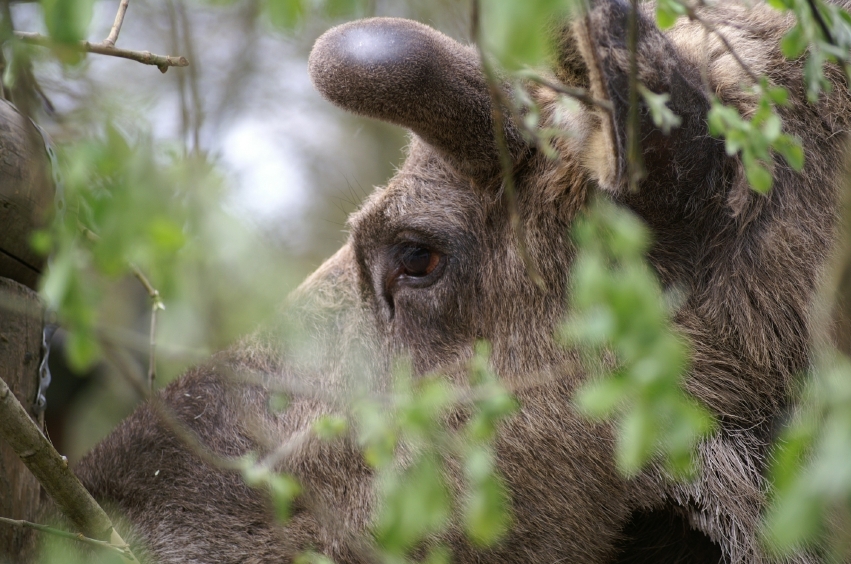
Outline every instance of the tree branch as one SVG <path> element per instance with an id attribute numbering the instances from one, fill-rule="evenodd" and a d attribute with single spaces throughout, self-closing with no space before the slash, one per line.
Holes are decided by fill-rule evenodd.
<path id="1" fill-rule="evenodd" d="M 478 52 L 482 71 L 485 77 L 491 100 L 491 108 L 494 125 L 494 131 L 503 178 L 503 186 L 505 199 L 508 207 L 511 226 L 517 240 L 517 250 L 525 266 L 530 279 L 540 288 L 544 288 L 544 281 L 537 269 L 528 250 L 524 226 L 519 214 L 514 180 L 512 159 L 505 136 L 505 118 L 502 108 L 505 101 L 494 71 L 491 67 L 480 44 L 480 13 L 479 0 L 473 0 L 471 23 L 472 38 Z"/>
<path id="2" fill-rule="evenodd" d="M 746 63 L 741 58 L 737 52 L 730 43 L 724 34 L 717 30 L 714 26 L 699 15 L 694 8 L 686 6 L 687 12 L 687 16 L 692 20 L 697 22 L 709 32 L 715 34 L 724 45 L 727 50 L 739 65 L 745 72 L 754 84 L 759 84 L 760 80 Z"/>
<path id="3" fill-rule="evenodd" d="M 166 56 L 158 55 L 145 51 L 133 51 L 114 47 L 105 43 L 92 43 L 85 41 L 74 44 L 58 44 L 49 37 L 37 33 L 16 31 L 14 34 L 17 39 L 25 43 L 47 47 L 54 47 L 58 46 L 67 47 L 81 51 L 133 60 L 144 64 L 157 66 L 161 72 L 165 73 L 169 67 L 189 67 L 189 61 L 183 56 Z"/>
<path id="4" fill-rule="evenodd" d="M 642 152 L 640 141 L 639 85 L 637 56 L 639 27 L 638 0 L 631 0 L 631 8 L 628 19 L 627 42 L 629 61 L 629 70 L 628 93 L 629 105 L 627 119 L 627 149 L 628 185 L 631 192 L 637 192 L 639 182 L 643 179 L 646 173 L 643 165 Z"/>
<path id="5" fill-rule="evenodd" d="M 108 542 L 90 538 L 85 536 L 80 533 L 74 533 L 31 522 L 23 520 L 18 520 L 2 517 L 0 517 L 0 522 L 12 526 L 31 529 L 63 538 L 74 540 L 86 544 L 107 550 L 117 552 L 123 557 L 132 556 L 129 552 L 129 548 L 116 546 Z"/>
<path id="6" fill-rule="evenodd" d="M 610 101 L 594 98 L 588 91 L 582 88 L 572 87 L 567 86 L 550 81 L 532 72 L 522 73 L 521 76 L 535 83 L 545 87 L 557 93 L 574 99 L 587 105 L 594 106 L 611 113 L 614 107 Z"/>
<path id="7" fill-rule="evenodd" d="M 103 42 L 104 45 L 110 46 L 114 46 L 116 42 L 121 29 L 127 8 L 128 8 L 129 0 L 121 0 L 113 25 L 107 38 Z"/>
<path id="8" fill-rule="evenodd" d="M 85 536 L 106 541 L 126 552 L 123 557 L 126 563 L 138 564 L 137 560 L 113 526 L 107 515 L 68 467 L 67 459 L 59 454 L 30 418 L 25 410 L 4 381 L 0 378 L 0 436 L 7 441 L 17 455 L 38 480 L 62 512 Z"/>
<path id="9" fill-rule="evenodd" d="M 835 42 L 829 29 L 817 5 L 815 0 L 807 0 L 807 3 L 815 19 L 826 39 L 830 44 L 835 45 Z"/>

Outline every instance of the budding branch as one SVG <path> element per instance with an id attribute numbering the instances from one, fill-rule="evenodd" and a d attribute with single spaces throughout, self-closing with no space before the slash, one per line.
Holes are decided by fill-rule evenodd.
<path id="1" fill-rule="evenodd" d="M 123 58 L 158 67 L 161 72 L 166 72 L 169 67 L 185 67 L 190 64 L 184 56 L 166 56 L 154 54 L 147 51 L 134 51 L 114 47 L 105 43 L 93 43 L 86 41 L 69 44 L 60 44 L 48 37 L 37 33 L 15 31 L 15 37 L 25 43 L 48 47 L 64 47 L 86 52 Z"/>

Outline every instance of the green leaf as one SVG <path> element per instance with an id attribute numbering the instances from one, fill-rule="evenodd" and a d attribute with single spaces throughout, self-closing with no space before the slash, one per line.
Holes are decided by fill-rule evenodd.
<path id="1" fill-rule="evenodd" d="M 342 436 L 347 432 L 347 421 L 343 417 L 332 415 L 326 415 L 319 418 L 313 425 L 314 432 L 323 440 L 332 440 Z"/>
<path id="2" fill-rule="evenodd" d="M 47 256 L 49 254 L 53 247 L 54 242 L 53 237 L 48 230 L 35 230 L 30 237 L 30 246 L 37 253 L 43 256 Z"/>
<path id="3" fill-rule="evenodd" d="M 391 554 L 402 555 L 427 536 L 440 532 L 447 527 L 450 514 L 450 497 L 439 462 L 433 455 L 427 455 L 420 458 L 410 467 L 398 476 L 389 477 L 383 486 L 384 494 L 384 503 L 374 534 L 379 545 Z"/>
<path id="4" fill-rule="evenodd" d="M 72 282 L 72 277 L 75 276 L 75 266 L 72 253 L 67 249 L 63 249 L 49 265 L 46 274 L 41 281 L 41 293 L 45 300 L 49 308 L 56 310 L 65 302 L 65 298 Z"/>
<path id="5" fill-rule="evenodd" d="M 627 380 L 621 377 L 610 377 L 599 381 L 590 382 L 580 388 L 575 401 L 581 410 L 592 417 L 602 418 L 611 416 L 616 408 L 624 399 L 628 393 Z"/>
<path id="6" fill-rule="evenodd" d="M 667 29 L 673 26 L 679 17 L 687 13 L 686 7 L 677 0 L 659 0 L 657 3 L 656 16 L 657 24 L 660 29 Z"/>
<path id="7" fill-rule="evenodd" d="M 782 128 L 780 119 L 776 114 L 772 114 L 767 117 L 762 126 L 762 132 L 766 140 L 770 143 L 774 142 L 781 134 L 781 128 Z"/>
<path id="8" fill-rule="evenodd" d="M 280 393 L 275 393 L 270 396 L 268 402 L 268 408 L 271 412 L 276 413 L 284 413 L 290 405 L 290 398 L 286 394 Z"/>
<path id="9" fill-rule="evenodd" d="M 74 331 L 69 331 L 66 343 L 66 355 L 70 366 L 76 373 L 84 373 L 91 369 L 100 358 L 101 354 L 101 349 L 96 339 L 93 334 L 79 330 Z"/>
<path id="10" fill-rule="evenodd" d="M 59 44 L 72 44 L 86 39 L 93 14 L 93 0 L 41 0 L 41 5 L 44 17 L 44 21 L 51 38 Z"/>
<path id="11" fill-rule="evenodd" d="M 276 517 L 279 522 L 286 522 L 290 518 L 293 500 L 301 493 L 301 487 L 297 480 L 291 476 L 284 474 L 276 474 L 270 476 L 268 479 L 269 490 Z"/>
<path id="12" fill-rule="evenodd" d="M 481 27 L 483 48 L 490 54 L 494 56 L 505 68 L 514 69 L 539 66 L 546 63 L 551 54 L 553 46 L 546 31 L 552 22 L 566 16 L 575 4 L 574 0 L 526 0 L 522 2 L 499 0 L 484 0 L 481 4 Z"/>
<path id="13" fill-rule="evenodd" d="M 616 453 L 616 460 L 618 468 L 627 476 L 635 475 L 652 456 L 656 435 L 656 427 L 645 409 L 638 408 L 631 410 L 622 418 Z"/>
<path id="14" fill-rule="evenodd" d="M 771 189 L 773 182 L 770 172 L 762 165 L 757 162 L 754 162 L 746 166 L 746 176 L 751 187 L 758 193 L 766 194 Z"/>
<path id="15" fill-rule="evenodd" d="M 289 30 L 294 28 L 301 23 L 305 11 L 304 0 L 266 0 L 266 14 L 272 24 L 276 27 L 285 30 Z"/>
<path id="16" fill-rule="evenodd" d="M 792 169 L 799 172 L 803 169 L 805 157 L 803 148 L 798 140 L 787 135 L 782 135 L 775 147 L 778 152 L 782 155 Z"/>
<path id="17" fill-rule="evenodd" d="M 495 474 L 491 473 L 485 477 L 472 487 L 464 506 L 464 530 L 469 539 L 479 546 L 492 546 L 505 536 L 511 523 L 511 515 L 509 509 L 508 498 L 501 482 Z"/>
<path id="18" fill-rule="evenodd" d="M 780 44 L 781 51 L 786 58 L 791 59 L 795 59 L 802 55 L 808 46 L 808 42 L 800 24 L 791 28 L 782 38 Z"/>
<path id="19" fill-rule="evenodd" d="M 296 556 L 292 564 L 335 564 L 333 560 L 324 555 L 311 551 L 306 551 Z"/>
<path id="20" fill-rule="evenodd" d="M 788 97 L 789 93 L 787 89 L 783 87 L 771 87 L 766 90 L 771 101 L 775 104 L 780 106 L 784 106 L 788 104 Z"/>
<path id="21" fill-rule="evenodd" d="M 186 238 L 184 233 L 180 226 L 170 218 L 160 216 L 152 219 L 148 225 L 148 230 L 151 240 L 159 249 L 162 253 L 174 253 L 181 249 L 186 243 Z"/>
<path id="22" fill-rule="evenodd" d="M 644 87 L 640 85 L 639 90 L 650 110 L 654 124 L 662 130 L 665 135 L 668 135 L 672 129 L 678 127 L 682 121 L 680 117 L 672 112 L 667 106 L 670 99 L 670 95 L 666 93 L 660 94 L 656 94 Z"/>
<path id="23" fill-rule="evenodd" d="M 792 0 L 767 0 L 768 4 L 775 9 L 782 11 L 789 10 L 792 6 Z"/>

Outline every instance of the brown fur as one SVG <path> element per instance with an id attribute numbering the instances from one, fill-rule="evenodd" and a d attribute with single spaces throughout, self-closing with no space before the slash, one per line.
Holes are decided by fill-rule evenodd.
<path id="1" fill-rule="evenodd" d="M 795 174 L 779 157 L 774 165 L 775 189 L 766 197 L 749 191 L 739 158 L 725 156 L 722 143 L 707 136 L 708 91 L 750 113 L 756 100 L 739 88 L 748 79 L 718 39 L 685 19 L 664 35 L 643 14 L 640 27 L 639 74 L 648 89 L 671 93 L 672 107 L 684 124 L 665 137 L 643 112 L 641 129 L 647 177 L 636 194 L 625 189 L 626 7 L 621 1 L 599 1 L 588 15 L 561 33 L 556 76 L 613 103 L 612 114 L 586 107 L 566 114 L 546 88 L 533 91 L 547 120 L 574 133 L 555 144 L 560 157 L 553 162 L 524 144 L 511 123 L 506 126 L 518 187 L 518 206 L 531 255 L 547 289 L 533 285 L 520 258 L 501 191 L 487 90 L 473 51 L 418 23 L 388 19 L 366 20 L 335 28 L 319 39 L 310 60 L 311 77 L 322 93 L 344 108 L 406 126 L 414 132 L 407 161 L 386 187 L 378 190 L 350 220 L 350 241 L 300 287 L 280 323 L 299 326 L 308 338 L 283 348 L 278 328 L 261 332 L 165 389 L 161 396 L 213 451 L 231 456 L 299 438 L 279 469 L 296 474 L 306 489 L 286 527 L 274 524 L 263 493 L 246 487 L 237 475 L 206 466 L 158 422 L 148 406 L 139 409 L 81 463 L 78 473 L 96 496 L 109 501 L 134 525 L 138 540 L 161 562 L 281 562 L 310 547 L 340 562 L 369 562 L 368 524 L 374 501 L 370 471 L 348 438 L 329 445 L 305 433 L 319 415 L 341 408 L 342 399 L 361 390 L 386 390 L 392 358 L 409 354 L 417 373 L 439 370 L 461 382 L 474 342 L 486 338 L 493 346 L 492 364 L 518 396 L 522 411 L 503 426 L 498 439 L 499 466 L 510 491 L 515 521 L 509 536 L 497 548 L 478 552 L 457 534 L 450 537 L 457 562 L 767 562 L 756 537 L 766 487 L 762 473 L 773 424 L 784 414 L 793 382 L 808 364 L 809 306 L 833 238 L 838 178 L 851 115 L 848 92 L 837 69 L 830 71 L 836 87 L 816 105 L 806 104 L 799 61 L 785 61 L 776 44 L 791 22 L 761 3 L 749 8 L 728 1 L 703 12 L 755 72 L 791 89 L 791 105 L 781 110 L 786 130 L 800 138 L 808 154 L 804 172 Z M 664 283 L 687 292 L 675 323 L 691 340 L 694 352 L 688 389 L 720 418 L 720 430 L 699 447 L 704 470 L 695 484 L 676 484 L 657 467 L 628 480 L 613 468 L 611 428 L 584 420 L 571 409 L 571 395 L 583 378 L 573 354 L 557 344 L 552 333 L 563 318 L 573 249 L 565 237 L 571 223 L 593 192 L 601 192 L 644 217 L 656 239 L 649 258 Z M 399 245 L 410 240 L 443 254 L 442 274 L 426 286 L 385 283 Z M 267 410 L 268 386 L 235 384 L 232 375 L 260 375 L 272 387 L 284 384 L 301 389 L 284 414 Z M 810 562 L 807 555 L 789 561 Z"/>

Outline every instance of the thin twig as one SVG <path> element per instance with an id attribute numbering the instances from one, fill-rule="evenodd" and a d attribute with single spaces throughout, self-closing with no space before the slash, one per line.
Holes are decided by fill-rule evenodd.
<path id="1" fill-rule="evenodd" d="M 570 97 L 587 105 L 594 106 L 609 112 L 613 112 L 613 106 L 610 101 L 594 98 L 587 90 L 580 88 L 567 86 L 555 83 L 539 75 L 531 73 L 523 73 L 522 77 L 547 88 L 557 93 Z"/>
<path id="2" fill-rule="evenodd" d="M 495 140 L 497 145 L 503 176 L 503 191 L 508 207 L 511 225 L 517 240 L 518 252 L 524 264 L 530 279 L 542 290 L 545 286 L 544 280 L 537 269 L 528 251 L 524 227 L 519 214 L 514 180 L 512 159 L 505 136 L 505 117 L 502 110 L 505 100 L 494 72 L 480 44 L 479 0 L 473 0 L 471 22 L 472 38 L 478 52 L 483 73 L 485 77 L 491 99 L 491 106 L 494 125 Z"/>
<path id="3" fill-rule="evenodd" d="M 85 41 L 73 44 L 58 44 L 49 37 L 33 32 L 16 32 L 14 36 L 22 42 L 47 47 L 64 47 L 92 53 L 123 58 L 158 67 L 161 72 L 165 73 L 169 67 L 189 67 L 189 61 L 183 56 L 168 56 L 158 55 L 145 51 L 135 51 L 117 48 L 103 43 L 92 43 Z"/>
<path id="4" fill-rule="evenodd" d="M 149 338 L 149 362 L 147 380 L 149 390 L 153 390 L 153 384 L 156 378 L 156 338 L 157 316 L 158 310 L 165 310 L 160 294 L 136 265 L 131 263 L 130 266 L 133 273 L 147 291 L 152 303 L 151 308 L 151 318 Z"/>
<path id="5" fill-rule="evenodd" d="M 748 65 L 744 62 L 725 36 L 710 23 L 704 19 L 691 7 L 686 6 L 687 14 L 690 19 L 697 22 L 708 31 L 716 35 L 723 44 L 727 50 L 745 72 L 754 84 L 759 84 L 760 80 L 753 72 Z"/>
<path id="6" fill-rule="evenodd" d="M 822 31 L 826 39 L 830 44 L 835 45 L 832 35 L 817 6 L 815 0 L 806 0 L 809 6 L 815 19 Z"/>
<path id="7" fill-rule="evenodd" d="M 192 154 L 199 154 L 200 150 L 200 133 L 204 118 L 203 109 L 199 88 L 199 69 L 197 64 L 188 69 L 188 83 L 192 104 Z M 194 59 L 195 47 L 191 23 L 191 19 L 187 15 L 186 8 L 183 0 L 176 0 L 176 8 L 177 12 L 180 16 L 181 28 L 181 35 L 183 43 L 183 50 L 189 57 Z"/>
<path id="8" fill-rule="evenodd" d="M 181 125 L 181 139 L 184 157 L 188 156 L 189 152 L 188 148 L 188 144 L 190 124 L 190 112 L 187 91 L 187 80 L 186 73 L 177 73 L 176 76 L 178 91 Z M 169 27 L 171 49 L 179 52 L 181 43 L 179 38 L 178 21 L 178 17 L 173 0 L 166 0 L 166 4 L 170 24 Z"/>
<path id="9" fill-rule="evenodd" d="M 110 46 L 114 46 L 118 38 L 129 2 L 129 0 L 121 0 L 113 25 L 107 38 L 103 42 L 104 45 Z"/>
<path id="10" fill-rule="evenodd" d="M 0 2 L 0 42 L 4 43 L 12 36 L 14 28 L 11 12 L 9 0 Z M 6 100 L 11 101 L 11 89 L 6 86 L 2 78 L 6 75 L 7 62 L 4 53 L 0 49 L 0 96 Z"/>
<path id="11" fill-rule="evenodd" d="M 640 143 L 639 85 L 637 56 L 638 46 L 638 0 L 631 0 L 631 8 L 628 19 L 627 42 L 629 61 L 629 81 L 628 88 L 629 104 L 626 127 L 627 133 L 627 170 L 629 191 L 634 192 L 638 191 L 638 184 L 645 174 L 642 159 L 642 153 Z"/>
<path id="12" fill-rule="evenodd" d="M 107 336 L 101 334 L 99 341 L 106 357 L 135 390 L 139 397 L 147 400 L 147 405 L 165 428 L 169 430 L 193 454 L 210 466 L 228 472 L 244 472 L 252 468 L 257 468 L 274 471 L 275 467 L 292 455 L 308 441 L 314 432 L 309 428 L 295 433 L 287 440 L 281 443 L 259 461 L 250 466 L 247 457 L 230 457 L 219 455 L 208 447 L 195 432 L 176 416 L 170 406 L 157 395 L 151 393 L 141 384 L 142 379 L 136 363 L 118 347 L 113 344 Z"/>
<path id="13" fill-rule="evenodd" d="M 74 533 L 27 521 L 0 517 L 0 522 L 9 525 L 21 528 L 27 528 L 31 529 L 63 538 L 70 539 L 102 549 L 116 552 L 123 556 L 127 556 L 130 548 L 116 546 L 108 542 L 99 540 L 84 536 L 82 533 Z"/>
<path id="14" fill-rule="evenodd" d="M 140 398 L 147 400 L 147 405 L 159 420 L 161 424 L 174 434 L 176 438 L 188 448 L 190 452 L 194 454 L 209 466 L 229 471 L 239 471 L 245 468 L 245 464 L 241 459 L 220 456 L 208 448 L 203 443 L 193 430 L 188 427 L 174 414 L 169 406 L 156 394 L 152 394 L 145 384 L 140 368 L 133 359 L 118 347 L 105 335 L 98 335 L 98 341 L 104 352 L 105 357 L 131 386 Z"/>

